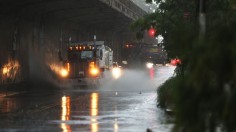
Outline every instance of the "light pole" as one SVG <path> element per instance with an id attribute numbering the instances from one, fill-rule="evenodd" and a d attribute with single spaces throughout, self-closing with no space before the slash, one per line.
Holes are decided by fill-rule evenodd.
<path id="1" fill-rule="evenodd" d="M 199 10 L 199 19 L 200 33 L 201 36 L 204 36 L 206 31 L 206 13 L 205 0 L 199 0 L 199 8 L 198 6 Z"/>

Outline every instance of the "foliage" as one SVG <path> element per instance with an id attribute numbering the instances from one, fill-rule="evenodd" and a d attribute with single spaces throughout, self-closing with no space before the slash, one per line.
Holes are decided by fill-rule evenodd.
<path id="1" fill-rule="evenodd" d="M 235 61 L 236 57 L 236 36 L 234 33 L 236 30 L 236 21 L 232 21 L 232 23 L 225 25 L 221 25 L 210 34 L 206 35 L 208 36 L 205 40 L 201 40 L 197 42 L 192 50 L 192 54 L 189 58 L 189 67 L 190 67 L 184 75 L 183 82 L 176 86 L 174 94 L 177 96 L 176 100 L 177 116 L 177 127 L 184 126 L 185 130 L 193 132 L 204 131 L 207 129 L 214 132 L 219 125 L 222 124 L 226 131 L 232 131 L 236 129 L 234 123 L 236 120 L 236 116 L 235 112 L 236 108 L 236 101 L 235 103 L 236 93 L 235 85 L 236 79 L 236 65 Z"/>
<path id="2" fill-rule="evenodd" d="M 158 94 L 158 106 L 162 108 L 166 108 L 168 104 L 174 104 L 175 97 L 173 97 L 173 94 L 175 86 L 178 80 L 178 78 L 176 77 L 171 77 L 160 86 L 159 87 L 157 90 Z"/>
<path id="3" fill-rule="evenodd" d="M 158 10 L 154 13 L 148 15 L 138 20 L 131 25 L 131 29 L 135 29 L 139 35 L 139 39 L 143 36 L 140 34 L 147 30 L 151 27 L 155 28 L 157 32 L 156 32 L 155 36 L 159 35 L 163 36 L 165 41 L 164 41 L 166 49 L 170 58 L 175 58 L 177 55 L 179 59 L 183 59 L 185 58 L 181 58 L 185 53 L 181 52 L 184 51 L 189 51 L 189 44 L 190 42 L 186 40 L 194 41 L 193 37 L 196 36 L 197 30 L 195 26 L 196 24 L 195 17 L 193 16 L 196 16 L 195 10 L 195 6 L 193 0 L 187 2 L 187 6 L 183 1 L 179 0 L 166 0 L 166 2 L 161 2 L 163 1 L 159 0 L 159 6 Z M 184 36 L 182 37 L 178 35 L 178 37 L 173 36 L 178 30 L 178 28 L 182 30 L 181 34 L 185 34 L 189 36 Z M 176 45 L 177 41 L 182 41 L 178 43 L 180 45 Z M 195 31 L 186 33 L 187 29 L 189 31 Z M 184 38 L 188 37 L 188 39 Z M 173 38 L 175 39 L 177 40 L 173 40 Z"/>
<path id="4" fill-rule="evenodd" d="M 155 0 L 160 4 L 158 10 L 153 14 L 144 17 L 143 20 L 136 22 L 133 27 L 141 31 L 148 29 L 152 25 L 155 27 L 159 34 L 163 35 L 165 42 L 165 46 L 169 56 L 173 57 L 178 56 L 183 62 L 178 68 L 178 73 L 176 77 L 169 80 L 160 87 L 158 91 L 160 104 L 164 106 L 165 99 L 167 100 L 171 99 L 175 103 L 176 109 L 176 120 L 175 131 L 182 130 L 188 132 L 202 132 L 206 131 L 215 132 L 218 127 L 227 132 L 235 131 L 236 127 L 234 124 L 236 121 L 236 83 L 236 29 L 236 2 L 233 0 L 227 0 L 223 1 L 219 0 L 206 1 L 206 32 L 204 36 L 199 36 L 199 30 L 197 13 L 198 7 L 196 2 L 192 0 L 187 1 L 179 0 L 165 0 L 165 3 L 161 0 Z"/>

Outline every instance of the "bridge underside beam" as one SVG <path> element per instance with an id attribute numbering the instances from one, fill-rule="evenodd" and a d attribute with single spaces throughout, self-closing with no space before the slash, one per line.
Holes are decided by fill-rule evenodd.
<path id="1" fill-rule="evenodd" d="M 79 26 L 86 27 L 96 29 L 120 30 L 128 27 L 128 26 L 132 20 L 121 13 L 110 7 L 106 4 L 97 0 L 32 0 L 26 0 L 22 1 L 18 0 L 6 0 L 3 2 L 1 2 L 2 7 L 0 9 L 0 17 L 13 17 L 16 19 L 21 19 L 23 18 L 31 21 L 35 19 L 45 22 L 61 23 L 62 24 L 66 23 L 72 25 L 74 29 L 81 27 Z"/>
<path id="2" fill-rule="evenodd" d="M 13 63 L 8 63 L 13 61 L 16 65 L 11 65 L 16 70 L 8 82 L 12 82 L 26 80 L 36 76 L 42 78 L 45 72 L 44 63 L 48 64 L 51 63 L 58 62 L 58 51 L 68 43 L 69 39 L 73 41 L 80 40 L 93 40 L 93 35 L 97 35 L 97 40 L 102 40 L 107 42 L 106 44 L 114 50 L 114 58 L 117 62 L 120 58 L 122 44 L 127 41 L 131 41 L 135 39 L 134 33 L 130 31 L 129 26 L 133 20 L 102 2 L 98 0 L 2 0 L 0 3 L 0 69 L 0 84 L 4 83 L 7 77 L 2 74 L 3 68 Z"/>

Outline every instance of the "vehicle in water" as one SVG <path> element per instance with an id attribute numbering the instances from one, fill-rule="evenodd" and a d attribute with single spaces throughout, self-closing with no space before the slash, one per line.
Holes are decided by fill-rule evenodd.
<path id="1" fill-rule="evenodd" d="M 125 44 L 123 50 L 123 61 L 125 61 L 127 63 L 128 67 L 140 67 L 147 66 L 148 68 L 155 65 L 160 64 L 164 65 L 168 62 L 168 58 L 167 53 L 162 47 L 162 46 L 156 44 L 138 43 L 128 43 L 130 44 Z"/>
<path id="2" fill-rule="evenodd" d="M 111 69 L 113 65 L 113 51 L 109 47 L 104 45 L 104 41 L 88 41 L 84 42 L 74 42 L 69 44 L 67 48 L 67 58 L 64 62 L 64 68 L 66 69 L 65 73 L 66 79 L 74 80 L 81 83 L 86 84 L 93 84 L 97 85 L 99 83 L 99 79 L 104 78 L 104 75 L 106 71 Z"/>

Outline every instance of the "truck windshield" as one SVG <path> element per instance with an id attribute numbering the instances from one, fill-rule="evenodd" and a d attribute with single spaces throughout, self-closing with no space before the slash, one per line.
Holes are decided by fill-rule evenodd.
<path id="1" fill-rule="evenodd" d="M 93 57 L 93 51 L 82 51 L 81 54 L 81 59 L 89 59 Z"/>
<path id="2" fill-rule="evenodd" d="M 68 60 L 71 61 L 76 61 L 86 59 L 92 59 L 93 57 L 93 51 L 69 51 L 68 54 Z"/>

